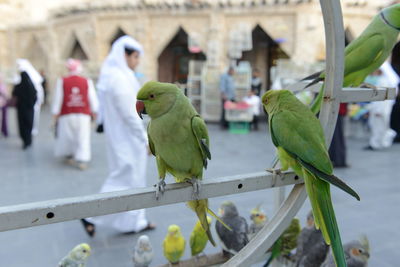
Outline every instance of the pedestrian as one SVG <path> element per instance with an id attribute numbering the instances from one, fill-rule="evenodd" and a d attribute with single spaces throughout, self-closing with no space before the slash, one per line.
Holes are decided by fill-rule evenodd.
<path id="1" fill-rule="evenodd" d="M 261 91 L 262 87 L 262 81 L 260 77 L 260 73 L 259 69 L 255 68 L 253 71 L 252 75 L 251 86 L 251 90 L 254 91 L 256 96 L 260 96 Z"/>
<path id="2" fill-rule="evenodd" d="M 97 87 L 101 93 L 100 104 L 103 117 L 109 165 L 109 175 L 99 192 L 106 192 L 131 189 L 146 186 L 146 165 L 148 154 L 148 139 L 144 126 L 135 109 L 136 95 L 140 88 L 134 71 L 139 63 L 139 59 L 143 52 L 142 45 L 129 36 L 122 36 L 113 43 L 111 51 L 102 66 Z M 99 224 L 111 226 L 120 232 L 131 233 L 155 228 L 155 226 L 146 219 L 145 210 L 141 209 L 86 219 L 81 219 L 87 233 L 91 236 L 95 233 L 95 226 Z"/>
<path id="3" fill-rule="evenodd" d="M 261 103 L 260 97 L 257 95 L 257 91 L 252 89 L 248 91 L 247 96 L 244 97 L 243 100 L 245 102 L 251 106 L 252 113 L 253 115 L 253 119 L 251 123 L 251 127 L 256 131 L 258 130 L 258 116 L 260 115 Z"/>
<path id="4" fill-rule="evenodd" d="M 48 99 L 48 95 L 47 80 L 44 69 L 40 70 L 40 74 L 42 78 L 43 79 L 41 84 L 42 86 L 44 95 L 43 100 L 43 105 L 46 106 L 47 106 Z"/>
<path id="5" fill-rule="evenodd" d="M 1 122 L 1 126 L 0 130 L 4 137 L 8 137 L 7 117 L 7 111 L 9 100 L 9 99 L 6 86 L 5 85 L 3 82 L 2 76 L 0 74 L 0 106 L 1 116 L 0 118 Z"/>
<path id="6" fill-rule="evenodd" d="M 224 105 L 226 101 L 230 101 L 235 102 L 236 93 L 235 92 L 235 87 L 234 76 L 233 78 L 234 72 L 235 72 L 233 67 L 229 67 L 227 72 L 221 75 L 220 80 L 220 88 L 221 96 L 222 110 L 221 114 L 220 125 L 222 129 L 227 129 L 228 127 L 228 123 L 225 118 L 225 112 Z"/>
<path id="7" fill-rule="evenodd" d="M 19 133 L 23 143 L 22 147 L 24 150 L 30 147 L 32 143 L 32 132 L 34 116 L 34 106 L 36 102 L 37 98 L 37 92 L 27 72 L 21 69 L 20 68 L 20 73 L 15 78 L 15 84 L 12 95 L 16 104 Z"/>
<path id="8" fill-rule="evenodd" d="M 42 85 L 43 79 L 39 73 L 32 65 L 27 59 L 17 59 L 17 66 L 21 73 L 23 71 L 27 73 L 36 91 L 36 101 L 34 107 L 34 118 L 32 131 L 32 135 L 36 136 L 39 132 L 40 113 L 41 109 L 41 105 L 43 104 L 44 94 L 44 93 Z"/>
<path id="9" fill-rule="evenodd" d="M 86 169 L 87 165 L 91 158 L 90 140 L 91 120 L 96 118 L 98 107 L 98 102 L 94 86 L 92 80 L 81 76 L 82 66 L 80 60 L 68 59 L 66 66 L 69 72 L 67 76 L 57 80 L 52 110 L 57 127 L 57 134 L 55 148 L 55 155 L 58 157 L 65 157 L 65 161 L 71 165 L 75 166 L 82 170 Z"/>
<path id="10" fill-rule="evenodd" d="M 345 118 L 347 114 L 347 103 L 340 103 L 338 115 L 336 124 L 334 132 L 330 146 L 328 152 L 333 165 L 333 167 L 340 168 L 346 168 L 350 166 L 347 163 L 347 153 L 346 142 L 344 134 L 344 126 Z"/>
<path id="11" fill-rule="evenodd" d="M 392 110 L 394 102 L 393 100 L 387 100 L 383 101 L 378 101 L 372 102 L 366 106 L 369 112 L 368 123 L 370 129 L 370 133 L 369 144 L 363 149 L 368 150 L 378 150 L 390 147 L 392 144 L 396 136 L 396 132 L 390 128 L 390 117 Z M 385 62 L 380 68 L 373 73 L 372 77 L 369 77 L 367 81 L 378 87 L 396 87 L 399 82 L 399 78 L 392 68 L 388 62 Z"/>

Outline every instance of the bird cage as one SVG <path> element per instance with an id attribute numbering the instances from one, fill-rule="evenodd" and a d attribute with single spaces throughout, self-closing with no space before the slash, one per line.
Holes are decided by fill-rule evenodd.
<path id="1" fill-rule="evenodd" d="M 0 231 L 5 231 L 54 223 L 126 211 L 154 207 L 193 200 L 192 189 L 191 185 L 181 184 L 168 184 L 161 199 L 155 199 L 154 187 L 139 188 L 121 191 L 89 195 L 85 196 L 51 200 L 0 207 Z M 303 180 L 289 170 L 279 177 L 265 172 L 207 179 L 202 182 L 202 188 L 199 194 L 200 199 L 210 198 L 259 190 L 294 185 L 291 191 L 281 204 L 272 218 L 248 244 L 237 254 L 221 266 L 250 266 L 260 260 L 287 227 L 304 202 L 307 196 Z M 330 143 L 335 126 L 340 102 L 378 101 L 395 98 L 395 88 L 378 88 L 374 94 L 371 89 L 359 88 L 342 88 L 344 65 L 344 30 L 340 2 L 329 0 L 320 0 L 324 20 L 326 44 L 326 73 L 324 99 L 319 118 L 326 135 L 326 144 Z M 291 87 L 298 88 L 305 85 L 300 83 Z"/>

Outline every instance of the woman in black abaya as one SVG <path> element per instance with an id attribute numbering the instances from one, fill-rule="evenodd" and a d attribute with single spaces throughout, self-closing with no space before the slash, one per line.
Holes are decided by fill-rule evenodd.
<path id="1" fill-rule="evenodd" d="M 34 113 L 34 107 L 36 100 L 36 91 L 34 86 L 31 80 L 26 72 L 21 72 L 21 79 L 19 84 L 15 85 L 13 92 L 13 97 L 15 98 L 16 102 L 17 113 L 19 129 L 20 136 L 23 142 L 23 149 L 28 148 L 32 143 L 32 132 Z"/>

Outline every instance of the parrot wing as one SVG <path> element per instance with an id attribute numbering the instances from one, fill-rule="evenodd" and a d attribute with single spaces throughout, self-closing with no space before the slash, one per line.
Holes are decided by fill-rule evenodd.
<path id="1" fill-rule="evenodd" d="M 325 146 L 322 129 L 320 125 L 313 125 L 313 118 L 305 115 L 301 112 L 295 113 L 288 110 L 283 110 L 272 115 L 270 129 L 273 142 L 275 146 L 283 148 L 290 155 L 297 160 L 303 167 L 323 180 L 336 186 L 353 196 L 359 200 L 358 194 L 346 184 L 337 177 L 331 174 L 333 171 L 331 162 Z"/>
<path id="2" fill-rule="evenodd" d="M 149 133 L 149 129 L 151 122 L 148 125 L 147 129 L 148 137 L 149 146 L 151 153 L 155 156 L 156 156 L 155 151 L 154 143 L 153 142 Z"/>
<path id="3" fill-rule="evenodd" d="M 379 58 L 382 53 L 384 49 L 384 37 L 379 33 L 375 33 L 365 38 L 361 38 L 357 39 L 346 48 L 345 53 L 345 57 L 344 76 L 357 72 L 366 68 L 366 66 L 369 66 L 375 62 L 377 58 Z M 376 55 L 372 57 L 367 55 Z"/>
<path id="4" fill-rule="evenodd" d="M 209 138 L 207 128 L 204 121 L 202 120 L 200 116 L 197 115 L 192 118 L 191 123 L 193 133 L 195 136 L 199 146 L 201 153 L 202 153 L 203 163 L 204 168 L 207 168 L 207 158 L 211 160 L 211 154 L 209 150 Z"/>

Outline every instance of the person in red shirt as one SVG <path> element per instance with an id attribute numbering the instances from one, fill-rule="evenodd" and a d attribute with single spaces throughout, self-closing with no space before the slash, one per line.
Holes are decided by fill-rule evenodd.
<path id="1" fill-rule="evenodd" d="M 55 155 L 59 157 L 65 157 L 67 163 L 76 166 L 82 170 L 87 169 L 87 163 L 91 160 L 90 139 L 91 119 L 96 117 L 99 104 L 92 80 L 79 75 L 82 70 L 81 64 L 79 60 L 72 59 L 68 59 L 66 66 L 70 74 L 58 80 L 55 91 L 55 95 L 52 108 L 52 112 L 57 123 L 57 131 L 55 151 Z"/>

